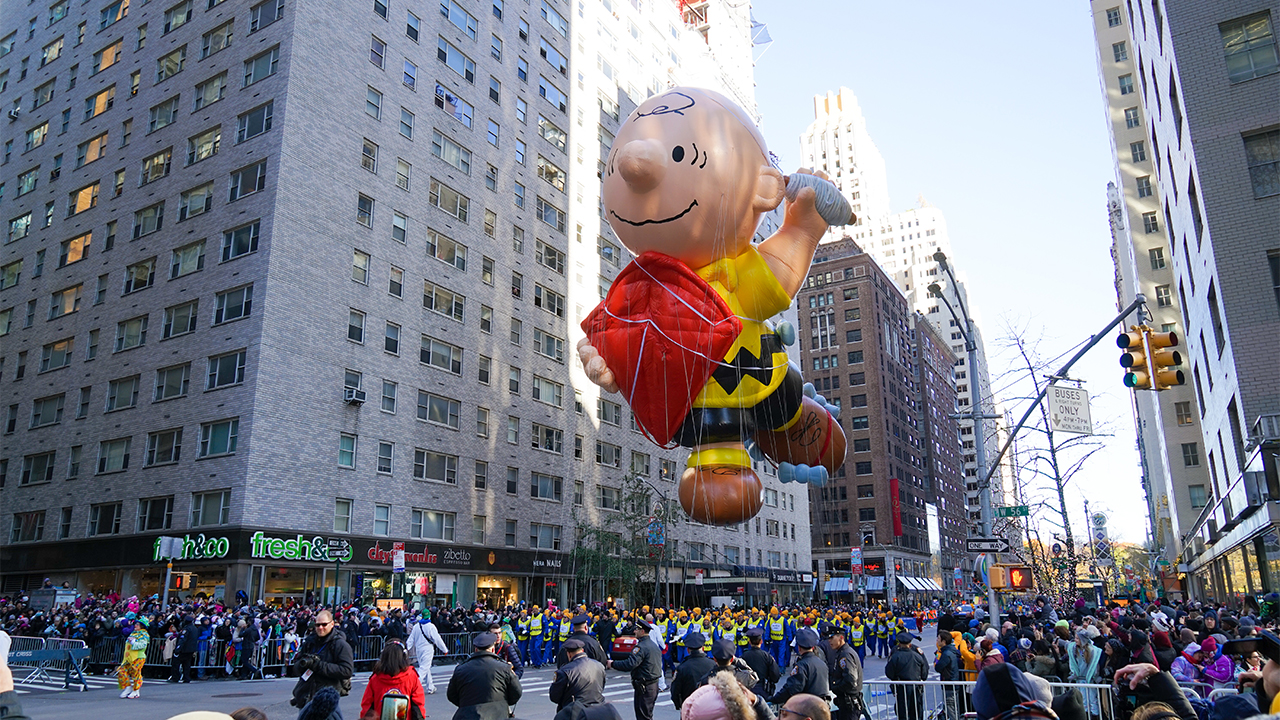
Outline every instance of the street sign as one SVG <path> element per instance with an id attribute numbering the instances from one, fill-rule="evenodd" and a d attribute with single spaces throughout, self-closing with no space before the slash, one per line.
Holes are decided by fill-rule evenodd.
<path id="1" fill-rule="evenodd" d="M 347 541 L 343 538 L 332 537 L 327 539 L 327 548 L 329 551 L 330 556 L 336 556 L 340 557 L 345 555 L 347 547 Z"/>
<path id="2" fill-rule="evenodd" d="M 1090 415 L 1088 393 L 1083 389 L 1054 385 L 1048 388 L 1047 399 L 1051 430 L 1089 435 L 1093 435 Z"/>
<path id="3" fill-rule="evenodd" d="M 1051 552 L 1055 555 L 1060 555 L 1063 551 L 1061 544 L 1054 542 L 1051 548 Z"/>
<path id="4" fill-rule="evenodd" d="M 1029 517 L 1029 506 L 1005 506 L 995 508 L 996 517 Z"/>
<path id="5" fill-rule="evenodd" d="M 393 542 L 393 573 L 403 573 L 405 570 L 405 546 L 404 542 Z"/>
<path id="6" fill-rule="evenodd" d="M 967 553 L 1008 553 L 1012 551 L 1011 545 L 1005 538 L 999 537 L 994 538 L 967 538 L 965 542 Z"/>

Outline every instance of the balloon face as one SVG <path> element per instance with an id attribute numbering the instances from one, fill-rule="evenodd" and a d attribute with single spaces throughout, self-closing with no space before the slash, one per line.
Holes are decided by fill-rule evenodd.
<path id="1" fill-rule="evenodd" d="M 679 87 L 645 101 L 620 128 L 606 165 L 603 192 L 607 218 L 621 242 L 636 255 L 652 250 L 680 259 L 692 268 L 702 267 L 722 257 L 735 257 L 749 245 L 760 215 L 756 206 L 757 184 L 767 160 L 761 136 L 744 112 L 723 96 L 701 89 Z"/>

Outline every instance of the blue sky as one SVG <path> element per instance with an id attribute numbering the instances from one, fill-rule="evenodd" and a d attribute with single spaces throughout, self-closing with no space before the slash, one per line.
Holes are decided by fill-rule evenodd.
<path id="1" fill-rule="evenodd" d="M 1114 176 L 1088 2 L 1033 3 L 998 0 L 993 3 L 754 0 L 754 15 L 767 25 L 774 41 L 756 66 L 757 96 L 765 138 L 788 170 L 799 165 L 799 135 L 813 119 L 812 96 L 845 85 L 857 94 L 871 135 L 886 161 L 893 211 L 912 208 L 920 194 L 946 214 L 956 264 L 963 269 L 988 345 L 993 381 L 1010 368 L 1011 358 L 995 349 L 1010 323 L 1042 336 L 1041 351 L 1053 358 L 1088 338 L 1116 314 L 1105 189 Z M 1147 530 L 1131 411 L 1114 342 L 1107 338 L 1073 368 L 1073 376 L 1086 381 L 1095 421 L 1109 419 L 1114 435 L 1067 490 L 1074 533 L 1084 535 L 1083 492 L 1094 509 L 1109 512 L 1112 537 L 1141 542 Z M 1032 393 L 1025 383 L 1003 393 L 1017 416 L 1025 406 L 1013 398 Z"/>

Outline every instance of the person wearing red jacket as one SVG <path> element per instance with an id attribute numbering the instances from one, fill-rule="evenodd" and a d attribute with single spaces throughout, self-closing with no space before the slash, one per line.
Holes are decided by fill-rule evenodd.
<path id="1" fill-rule="evenodd" d="M 389 641 L 384 648 L 369 680 L 361 701 L 361 720 L 375 720 L 381 716 L 382 699 L 385 694 L 393 689 L 409 697 L 411 720 L 425 718 L 425 694 L 417 672 L 411 667 L 404 646 L 398 641 Z"/>

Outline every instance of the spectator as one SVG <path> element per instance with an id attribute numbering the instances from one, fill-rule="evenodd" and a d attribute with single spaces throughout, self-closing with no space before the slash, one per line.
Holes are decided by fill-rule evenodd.
<path id="1" fill-rule="evenodd" d="M 353 653 L 342 630 L 335 628 L 334 618 L 328 610 L 323 610 L 316 614 L 314 632 L 303 642 L 296 661 L 302 675 L 294 689 L 291 703 L 296 707 L 303 707 L 321 687 L 332 687 L 342 695 L 349 693 L 354 670 Z"/>
<path id="2" fill-rule="evenodd" d="M 361 701 L 361 718 L 365 720 L 376 720 L 379 716 L 383 696 L 391 690 L 395 690 L 408 697 L 410 705 L 410 720 L 422 720 L 426 716 L 424 691 L 418 675 L 410 665 L 408 656 L 402 643 L 397 640 L 391 640 L 386 643 L 370 677 Z"/>

